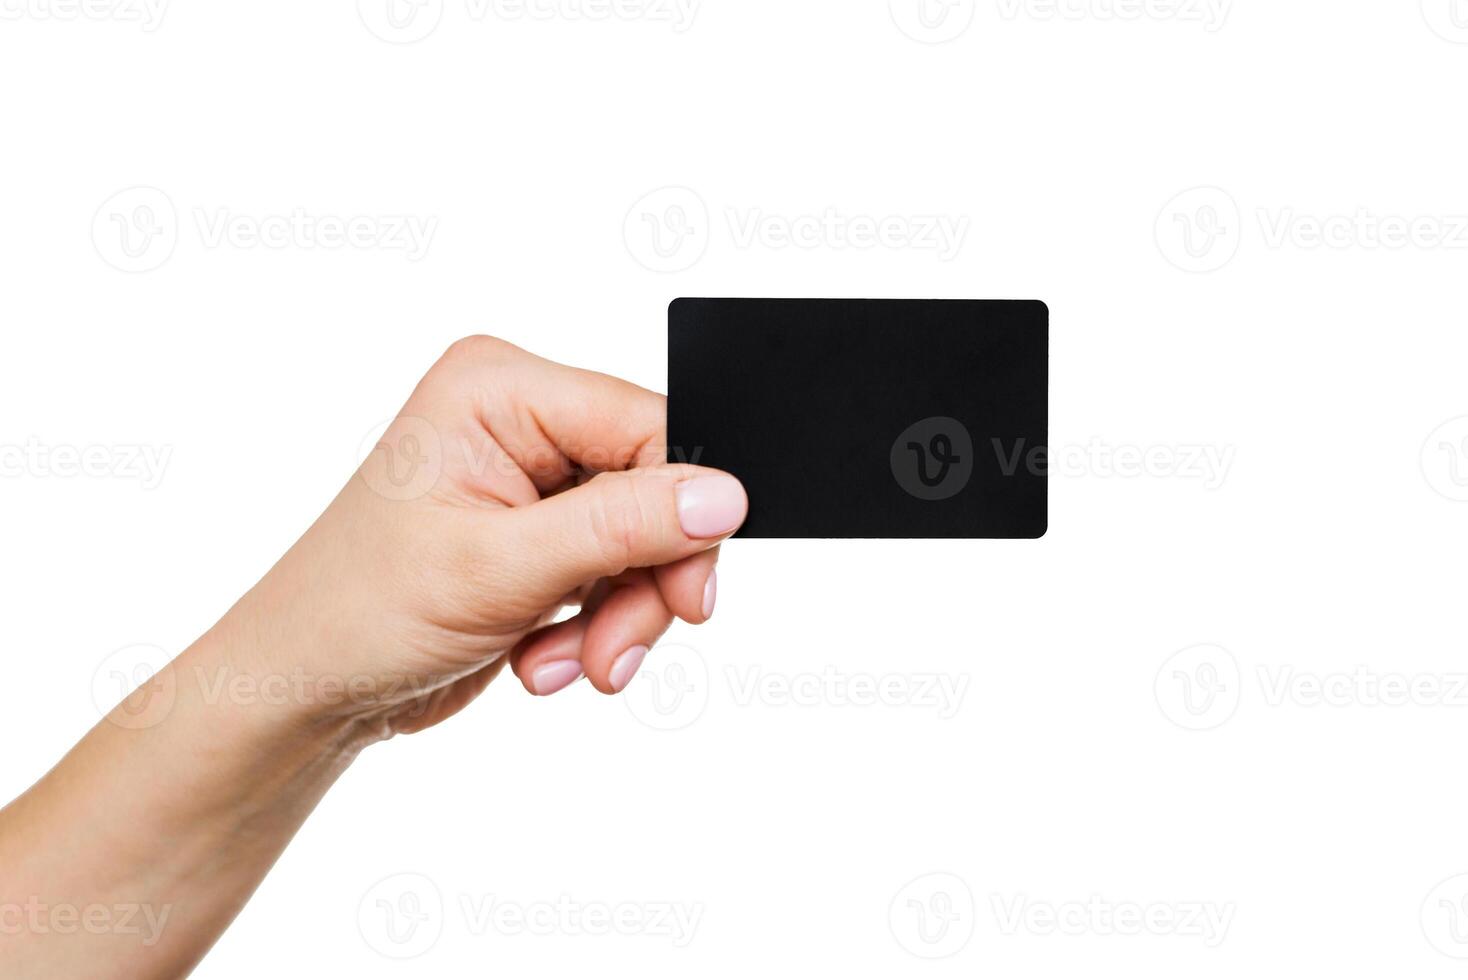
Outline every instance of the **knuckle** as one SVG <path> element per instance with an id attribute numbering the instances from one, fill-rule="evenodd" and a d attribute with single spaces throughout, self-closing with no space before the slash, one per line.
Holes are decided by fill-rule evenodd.
<path id="1" fill-rule="evenodd" d="M 599 485 L 591 512 L 592 530 L 606 565 L 620 572 L 632 566 L 653 531 L 655 523 L 651 509 L 637 485 L 638 481 L 621 474 L 605 474 L 595 478 L 590 485 Z"/>
<path id="2" fill-rule="evenodd" d="M 505 359 L 518 349 L 511 344 L 499 338 L 488 335 L 478 334 L 463 337 L 453 342 L 447 349 L 442 359 L 448 361 L 498 362 Z"/>

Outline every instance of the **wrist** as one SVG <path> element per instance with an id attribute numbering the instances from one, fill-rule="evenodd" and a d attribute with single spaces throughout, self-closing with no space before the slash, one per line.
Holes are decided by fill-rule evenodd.
<path id="1" fill-rule="evenodd" d="M 180 699 L 187 699 L 226 731 L 235 732 L 244 742 L 266 746 L 288 743 L 310 754 L 351 756 L 382 737 L 371 719 L 373 681 L 314 668 L 315 654 L 324 653 L 297 642 L 245 603 L 241 603 L 173 662 Z"/>

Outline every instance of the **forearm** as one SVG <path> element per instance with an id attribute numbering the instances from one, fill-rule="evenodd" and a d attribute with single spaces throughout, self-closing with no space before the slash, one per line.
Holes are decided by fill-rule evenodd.
<path id="1" fill-rule="evenodd" d="M 232 696 L 218 682 L 243 676 L 257 684 L 262 658 L 247 648 L 237 622 L 228 618 L 103 720 L 38 784 L 0 813 L 0 973 L 11 978 L 161 978 L 182 976 L 200 959 L 235 916 L 324 793 L 370 738 L 351 721 L 314 718 L 293 705 Z"/>

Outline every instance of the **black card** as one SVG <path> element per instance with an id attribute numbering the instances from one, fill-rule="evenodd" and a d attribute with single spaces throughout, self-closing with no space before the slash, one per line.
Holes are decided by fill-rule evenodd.
<path id="1" fill-rule="evenodd" d="M 1047 530 L 1048 309 L 1039 301 L 676 299 L 669 308 L 668 459 L 725 469 L 742 480 L 751 499 L 748 519 L 738 536 L 772 538 L 1038 538 Z"/>

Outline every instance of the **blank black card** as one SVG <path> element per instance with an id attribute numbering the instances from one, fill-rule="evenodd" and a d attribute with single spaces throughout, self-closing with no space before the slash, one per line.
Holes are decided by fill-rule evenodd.
<path id="1" fill-rule="evenodd" d="M 674 300 L 669 311 L 668 459 L 724 469 L 742 479 L 751 501 L 748 519 L 738 536 L 770 538 L 1038 538 L 1047 529 L 1048 310 L 1039 301 L 685 299 Z"/>

